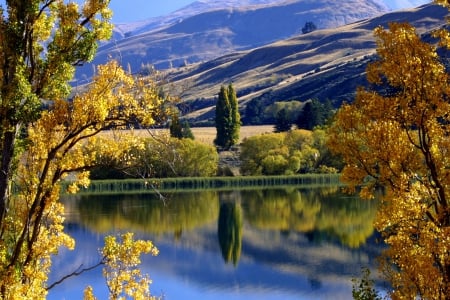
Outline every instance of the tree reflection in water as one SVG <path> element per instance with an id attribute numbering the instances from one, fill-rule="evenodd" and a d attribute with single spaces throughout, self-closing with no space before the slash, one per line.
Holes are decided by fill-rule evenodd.
<path id="1" fill-rule="evenodd" d="M 342 244 L 356 248 L 365 243 L 367 239 L 373 234 L 373 221 L 375 216 L 377 203 L 373 201 L 362 201 L 357 197 L 350 197 L 340 192 L 338 187 L 329 187 L 331 188 L 311 189 L 261 190 L 241 193 L 246 204 L 244 207 L 246 220 L 254 227 L 269 230 L 304 232 L 310 240 L 323 240 L 338 239 Z"/>
<path id="2" fill-rule="evenodd" d="M 251 293 L 256 285 L 266 292 L 271 290 L 275 294 L 282 290 L 298 299 L 300 294 L 325 299 L 341 294 L 343 300 L 351 296 L 351 277 L 358 276 L 361 265 L 373 267 L 374 259 L 383 248 L 376 244 L 372 224 L 377 208 L 377 203 L 342 194 L 338 187 L 314 188 L 293 187 L 288 189 L 260 189 L 254 190 L 182 192 L 167 194 L 163 202 L 157 195 L 143 194 L 121 195 L 79 195 L 65 199 L 67 227 L 77 239 L 77 248 L 81 255 L 87 255 L 87 249 L 95 251 L 95 241 L 104 233 L 131 231 L 154 241 L 161 251 L 156 259 L 149 260 L 146 266 L 154 274 L 159 273 L 169 277 L 167 281 L 155 279 L 155 284 L 175 283 L 164 288 L 168 292 L 179 285 L 192 284 L 192 290 L 202 287 L 198 297 L 216 290 L 238 298 L 234 293 L 238 290 Z M 77 263 L 78 259 L 63 259 L 57 268 L 66 268 L 69 260 Z"/>
<path id="3" fill-rule="evenodd" d="M 242 232 L 243 222 L 242 209 L 240 203 L 234 202 L 225 202 L 220 205 L 220 209 L 218 221 L 218 237 L 222 255 L 226 263 L 232 262 L 234 266 L 237 266 L 241 254 L 242 244 Z"/>
<path id="4" fill-rule="evenodd" d="M 208 223 L 217 220 L 219 212 L 219 207 L 218 192 L 212 191 L 205 191 L 201 192 L 183 192 L 167 195 L 166 199 L 162 200 L 155 194 L 108 195 L 97 195 L 81 196 L 78 202 L 77 209 L 79 212 L 80 223 L 95 232 L 102 233 L 120 230 L 137 231 L 154 234 L 162 234 L 173 233 L 176 239 L 181 237 L 183 231 L 194 229 Z"/>

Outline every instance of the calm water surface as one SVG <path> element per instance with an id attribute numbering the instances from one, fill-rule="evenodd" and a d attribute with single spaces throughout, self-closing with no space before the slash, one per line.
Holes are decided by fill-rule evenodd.
<path id="1" fill-rule="evenodd" d="M 138 238 L 151 239 L 160 251 L 158 257 L 144 257 L 142 270 L 149 274 L 153 281 L 151 288 L 153 294 L 170 299 L 351 299 L 352 278 L 359 276 L 361 266 L 373 268 L 381 247 L 377 244 L 372 224 L 377 204 L 340 193 L 338 187 L 304 189 L 294 187 L 289 189 L 248 190 L 228 192 L 216 191 L 171 193 L 161 199 L 154 194 L 100 195 L 78 196 L 65 199 L 67 231 L 76 239 L 76 251 L 62 250 L 54 263 L 50 283 L 82 266 L 87 267 L 99 261 L 98 249 L 102 247 L 104 235 L 132 231 Z M 98 299 L 108 298 L 100 268 L 67 280 L 50 291 L 48 299 L 81 299 L 84 287 L 91 284 Z"/>

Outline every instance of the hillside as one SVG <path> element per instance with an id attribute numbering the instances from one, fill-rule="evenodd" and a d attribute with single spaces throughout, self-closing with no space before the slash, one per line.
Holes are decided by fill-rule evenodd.
<path id="1" fill-rule="evenodd" d="M 95 65 L 104 63 L 111 58 L 118 59 L 124 67 L 129 68 L 134 72 L 138 72 L 143 64 L 150 64 L 159 69 L 173 68 L 213 59 L 237 51 L 252 49 L 261 46 L 302 33 L 302 29 L 306 22 L 313 22 L 319 29 L 333 28 L 367 18 L 379 15 L 388 11 L 388 7 L 378 0 L 350 0 L 343 2 L 328 0 L 289 0 L 281 1 L 257 0 L 245 1 L 240 6 L 235 6 L 237 1 L 209 1 L 221 5 L 209 7 L 206 1 L 196 2 L 183 10 L 167 17 L 139 24 L 124 26 L 119 26 L 120 32 L 116 31 L 114 40 L 100 46 L 93 63 Z M 89 64 L 77 70 L 77 84 L 88 81 L 92 74 L 93 66 Z"/>
<path id="2" fill-rule="evenodd" d="M 195 123 L 213 118 L 214 98 L 222 84 L 233 83 L 238 93 L 242 113 L 246 104 L 253 99 L 268 102 L 293 99 L 304 100 L 315 98 L 320 100 L 331 99 L 337 107 L 343 101 L 352 99 L 357 86 L 365 84 L 365 69 L 368 62 L 374 59 L 375 47 L 373 29 L 380 25 L 386 27 L 389 22 L 409 22 L 416 26 L 421 34 L 444 25 L 448 11 L 440 6 L 426 5 L 419 8 L 389 13 L 370 19 L 357 22 L 337 28 L 320 30 L 300 35 L 251 50 L 240 51 L 203 63 L 193 64 L 186 67 L 174 70 L 170 73 L 171 91 L 175 94 L 179 93 L 184 102 L 182 108 Z M 175 87 L 183 87 L 183 91 L 176 91 Z"/>

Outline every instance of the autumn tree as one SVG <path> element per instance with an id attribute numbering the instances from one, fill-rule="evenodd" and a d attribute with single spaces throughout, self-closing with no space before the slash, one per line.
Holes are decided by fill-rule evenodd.
<path id="1" fill-rule="evenodd" d="M 69 173 L 76 177 L 67 190 L 75 193 L 79 187 L 88 185 L 88 169 L 95 164 L 98 153 L 93 145 L 97 143 L 97 134 L 104 129 L 127 125 L 130 120 L 144 124 L 152 124 L 159 111 L 159 99 L 155 85 L 126 74 L 114 61 L 100 67 L 91 84 L 81 91 L 72 93 L 69 81 L 73 78 L 76 66 L 92 59 L 96 51 L 97 42 L 111 37 L 109 1 L 87 0 L 80 8 L 77 3 L 59 0 L 32 0 L 28 1 L 7 1 L 5 7 L 0 6 L 0 200 L 0 299 L 45 299 L 49 286 L 47 281 L 52 255 L 56 254 L 61 246 L 74 248 L 74 240 L 64 233 L 63 215 L 65 207 L 59 202 L 60 183 Z M 120 149 L 106 139 L 103 143 L 105 151 L 117 150 L 117 155 L 121 155 Z M 135 241 L 129 241 L 128 246 L 132 246 Z"/>
<path id="2" fill-rule="evenodd" d="M 216 138 L 214 142 L 217 146 L 227 149 L 236 144 L 239 139 L 240 125 L 240 117 L 236 93 L 232 84 L 229 84 L 228 87 L 222 86 L 218 95 L 218 99 L 216 105 L 216 115 L 215 120 L 217 133 Z"/>
<path id="3" fill-rule="evenodd" d="M 382 268 L 383 273 L 392 285 L 390 296 L 395 299 L 450 299 L 450 143 L 450 79 L 445 66 L 438 55 L 437 47 L 442 46 L 441 51 L 449 51 L 449 33 L 444 29 L 436 32 L 435 37 L 439 38 L 439 44 L 433 45 L 423 41 L 413 27 L 407 24 L 392 24 L 386 29 L 380 27 L 375 30 L 378 59 L 367 68 L 367 77 L 370 83 L 384 88 L 374 90 L 370 88 L 359 88 L 354 103 L 342 105 L 331 131 L 330 146 L 344 157 L 346 164 L 342 178 L 353 188 L 363 183 L 361 195 L 367 198 L 373 197 L 376 188 L 382 186 L 384 192 L 375 225 L 383 235 L 385 242 L 389 245 Z M 448 5 L 448 1 L 438 1 Z"/>

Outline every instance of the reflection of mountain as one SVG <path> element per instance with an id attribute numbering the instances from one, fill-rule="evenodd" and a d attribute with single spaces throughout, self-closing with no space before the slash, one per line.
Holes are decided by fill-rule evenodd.
<path id="1" fill-rule="evenodd" d="M 109 232 L 113 230 L 126 230 L 146 232 L 156 234 L 173 233 L 178 237 L 183 231 L 193 229 L 204 225 L 217 219 L 219 208 L 218 194 L 215 192 L 204 192 L 176 193 L 172 194 L 168 198 L 163 200 L 153 194 L 125 195 L 108 195 L 82 196 L 78 203 L 80 218 L 80 222 L 85 226 L 96 232 Z"/>
<path id="2" fill-rule="evenodd" d="M 241 254 L 242 240 L 242 230 L 243 222 L 242 209 L 239 203 L 234 203 L 226 202 L 221 204 L 220 209 L 218 221 L 218 237 L 222 255 L 226 263 L 232 262 L 234 266 L 237 266 Z"/>
<path id="3" fill-rule="evenodd" d="M 253 192 L 242 196 L 246 200 L 245 211 L 246 219 L 254 226 L 258 228 L 285 231 L 294 231 L 307 233 L 309 238 L 314 240 L 336 238 L 342 243 L 348 246 L 357 247 L 365 243 L 366 239 L 373 234 L 373 222 L 376 211 L 376 202 L 362 201 L 356 197 L 346 197 L 337 191 L 337 187 L 332 189 L 284 190 L 263 190 L 258 193 Z"/>

